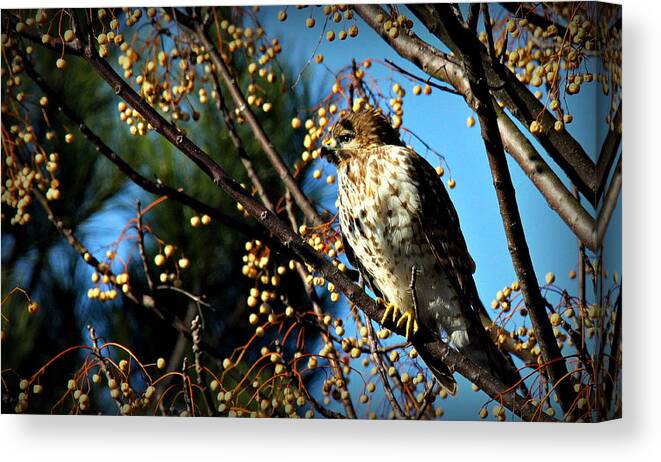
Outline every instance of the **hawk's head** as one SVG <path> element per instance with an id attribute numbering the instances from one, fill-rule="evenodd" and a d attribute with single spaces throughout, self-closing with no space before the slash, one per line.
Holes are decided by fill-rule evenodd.
<path id="1" fill-rule="evenodd" d="M 367 109 L 362 111 L 350 113 L 339 120 L 332 129 L 331 136 L 324 144 L 321 151 L 322 156 L 326 158 L 331 162 L 337 164 L 354 156 L 362 155 L 366 148 L 385 145 L 394 145 L 403 146 L 398 133 L 391 125 L 387 118 L 377 109 Z"/>

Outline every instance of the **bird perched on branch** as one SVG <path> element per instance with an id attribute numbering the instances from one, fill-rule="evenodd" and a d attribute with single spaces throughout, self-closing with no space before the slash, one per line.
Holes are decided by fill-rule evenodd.
<path id="1" fill-rule="evenodd" d="M 505 356 L 492 342 L 480 321 L 478 311 L 483 310 L 473 278 L 475 267 L 460 228 L 458 216 L 446 190 L 435 170 L 425 159 L 403 144 L 398 133 L 378 109 L 367 109 L 349 114 L 336 123 L 329 138 L 322 148 L 322 155 L 337 166 L 338 174 L 339 220 L 348 259 L 358 270 L 366 283 L 386 308 L 382 323 L 390 316 L 398 326 L 405 325 L 407 339 L 417 331 L 420 322 L 438 334 L 444 330 L 450 344 L 479 365 L 486 368 L 508 385 L 513 385 L 519 377 L 509 356 Z M 452 390 L 455 384 L 451 372 L 445 365 L 432 365 L 425 360 L 441 383 Z"/>

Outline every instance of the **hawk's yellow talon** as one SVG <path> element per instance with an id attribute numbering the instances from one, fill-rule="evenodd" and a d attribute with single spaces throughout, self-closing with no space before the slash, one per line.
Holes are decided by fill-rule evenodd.
<path id="1" fill-rule="evenodd" d="M 392 312 L 392 319 L 395 323 L 397 319 L 397 309 L 395 305 L 387 302 L 383 299 L 379 297 L 377 297 L 376 301 L 385 307 L 385 311 L 381 319 L 381 324 L 384 324 L 387 319 L 388 319 L 388 315 Z"/>
<path id="2" fill-rule="evenodd" d="M 406 322 L 406 331 L 405 338 L 409 341 L 410 335 L 411 324 L 413 324 L 413 333 L 415 334 L 418 330 L 418 325 L 417 321 L 414 317 L 414 313 L 410 310 L 406 310 L 401 316 L 397 322 L 397 327 L 399 327 L 402 323 Z"/>

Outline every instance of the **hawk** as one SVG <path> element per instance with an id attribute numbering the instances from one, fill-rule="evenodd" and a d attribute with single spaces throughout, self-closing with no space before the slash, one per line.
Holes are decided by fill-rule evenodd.
<path id="1" fill-rule="evenodd" d="M 508 386 L 519 380 L 510 356 L 505 356 L 494 344 L 479 321 L 479 310 L 483 310 L 473 278 L 475 267 L 462 234 L 457 213 L 442 182 L 435 170 L 424 158 L 402 143 L 397 132 L 377 108 L 347 114 L 337 122 L 322 149 L 322 156 L 337 166 L 339 220 L 348 261 L 360 272 L 364 282 L 387 308 L 381 323 L 390 315 L 399 326 L 405 324 L 407 338 L 418 330 L 419 323 L 432 327 L 435 333 L 445 332 L 450 345 L 497 376 Z M 431 368 L 443 385 L 454 387 L 451 371 Z"/>

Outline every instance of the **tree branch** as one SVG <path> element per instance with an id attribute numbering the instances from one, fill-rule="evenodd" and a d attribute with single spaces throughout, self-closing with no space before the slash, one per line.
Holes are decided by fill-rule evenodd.
<path id="1" fill-rule="evenodd" d="M 110 161 L 135 184 L 147 192 L 160 196 L 164 195 L 203 214 L 207 214 L 220 223 L 233 229 L 247 236 L 253 236 L 257 233 L 262 235 L 258 237 L 271 245 L 276 244 L 267 235 L 263 235 L 260 231 L 249 227 L 244 223 L 222 213 L 218 210 L 185 193 L 180 189 L 176 189 L 165 184 L 160 181 L 154 182 L 143 176 L 135 170 L 96 135 L 67 103 L 60 97 L 60 93 L 53 89 L 37 72 L 29 59 L 22 53 L 26 73 L 39 87 L 59 111 L 76 124 L 84 137 L 94 145 L 96 150 Z"/>
<path id="2" fill-rule="evenodd" d="M 255 188 L 258 195 L 266 207 L 271 211 L 275 210 L 273 204 L 268 196 L 262 183 L 257 173 L 254 168 L 252 161 L 248 155 L 239 136 L 223 97 L 222 90 L 218 77 L 216 73 L 212 73 L 215 88 L 217 95 L 216 102 L 216 106 L 222 117 L 228 130 L 230 138 L 236 149 L 238 155 L 250 180 Z"/>
<path id="3" fill-rule="evenodd" d="M 600 200 L 604 191 L 612 165 L 617 155 L 622 139 L 622 108 L 620 103 L 615 115 L 613 122 L 613 127 L 609 130 L 601 148 L 596 167 L 597 183 L 597 200 Z"/>
<path id="4" fill-rule="evenodd" d="M 622 185 L 622 159 L 620 157 L 612 177 L 609 187 L 605 194 L 603 203 L 599 211 L 596 229 L 596 240 L 599 246 L 603 243 L 603 239 L 608 229 L 609 222 L 616 207 L 621 189 Z"/>
<path id="5" fill-rule="evenodd" d="M 554 335 L 551 324 L 546 312 L 545 303 L 536 279 L 517 204 L 515 192 L 510 175 L 497 122 L 496 114 L 491 99 L 479 52 L 468 37 L 473 33 L 453 17 L 450 8 L 445 5 L 437 5 L 444 28 L 457 45 L 472 92 L 476 99 L 473 107 L 478 116 L 500 210 L 513 264 L 519 280 L 524 298 L 544 360 L 548 365 L 549 376 L 556 386 L 562 407 L 567 412 L 572 406 L 574 395 L 570 382 L 564 379 L 568 374 L 566 366 Z"/>

